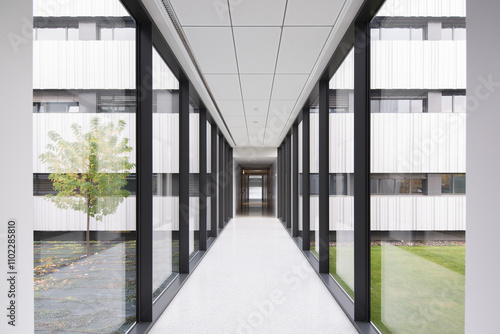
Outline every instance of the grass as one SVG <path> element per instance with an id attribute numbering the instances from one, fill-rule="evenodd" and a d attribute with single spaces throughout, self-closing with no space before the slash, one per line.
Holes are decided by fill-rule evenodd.
<path id="1" fill-rule="evenodd" d="M 446 244 L 438 246 L 415 245 L 415 246 L 382 244 L 371 246 L 371 320 L 384 333 L 430 333 L 448 334 L 464 333 L 465 270 L 465 246 L 457 244 Z M 352 299 L 354 295 L 352 287 L 353 275 L 352 263 L 353 259 L 353 250 L 351 245 L 340 247 L 330 247 L 330 273 Z M 343 254 L 336 254 L 341 249 Z"/>

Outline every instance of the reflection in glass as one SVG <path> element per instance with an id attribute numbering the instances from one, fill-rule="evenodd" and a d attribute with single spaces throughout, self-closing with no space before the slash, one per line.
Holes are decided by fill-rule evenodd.
<path id="1" fill-rule="evenodd" d="M 352 299 L 353 298 L 354 278 L 354 241 L 353 218 L 354 157 L 353 135 L 354 131 L 354 113 L 332 113 L 331 110 L 337 108 L 339 103 L 347 104 L 346 109 L 354 111 L 354 73 L 353 52 L 350 51 L 329 83 L 330 111 L 329 118 L 330 124 L 329 145 L 330 149 L 329 162 L 329 179 L 330 183 L 329 202 L 330 225 L 329 230 L 330 273 Z M 345 96 L 349 97 L 342 101 L 338 96 Z"/>
<path id="2" fill-rule="evenodd" d="M 33 149 L 34 227 L 34 315 L 36 332 L 51 333 L 91 332 L 100 333 L 126 333 L 136 321 L 136 203 L 135 166 L 136 160 L 135 39 L 119 45 L 113 41 L 98 45 L 90 40 L 78 40 L 82 35 L 82 27 L 91 20 L 94 24 L 94 42 L 96 22 L 107 21 L 111 25 L 122 26 L 126 23 L 135 34 L 135 23 L 118 0 L 111 1 L 116 15 L 111 21 L 104 12 L 85 1 L 57 2 L 50 3 L 54 13 L 66 12 L 76 5 L 90 14 L 85 17 L 47 17 L 37 9 L 46 5 L 46 1 L 34 0 L 33 127 L 34 145 Z M 129 108 L 123 113 L 99 113 L 98 96 L 128 97 Z M 97 66 L 102 70 L 90 72 L 78 70 Z M 128 57 L 118 60 L 114 55 L 125 52 Z M 121 104 L 111 99 L 108 105 L 117 107 Z M 121 72 L 113 71 L 118 65 Z"/>
<path id="3" fill-rule="evenodd" d="M 178 139 L 179 135 L 178 82 L 154 47 L 153 50 L 153 190 L 153 298 L 157 298 L 166 288 L 177 275 L 179 266 L 179 222 L 178 218 L 179 206 L 179 148 Z"/>
<path id="4" fill-rule="evenodd" d="M 465 7 L 465 0 L 458 1 L 452 8 L 447 1 L 434 1 L 440 9 L 441 17 L 413 6 L 402 0 L 388 0 L 372 22 L 373 27 L 386 26 L 397 21 L 399 26 L 410 26 L 416 22 L 426 26 L 429 41 L 410 41 L 402 43 L 400 36 L 394 35 L 387 39 L 371 39 L 371 139 L 371 320 L 382 333 L 464 333 L 465 265 L 465 132 L 466 125 L 465 105 L 465 11 L 458 15 L 457 5 Z M 446 67 L 447 62 L 456 64 L 453 69 Z M 433 52 L 433 47 L 439 47 L 442 53 Z M 448 82 L 449 78 L 457 78 L 452 85 Z M 380 108 L 373 102 L 381 100 Z M 390 112 L 407 114 L 386 114 Z M 401 76 L 402 71 L 409 74 Z M 415 58 L 417 48 L 419 56 Z"/>
<path id="5" fill-rule="evenodd" d="M 190 259 L 199 251 L 199 112 L 198 107 L 194 101 L 190 98 L 189 115 L 189 194 L 189 247 Z"/>

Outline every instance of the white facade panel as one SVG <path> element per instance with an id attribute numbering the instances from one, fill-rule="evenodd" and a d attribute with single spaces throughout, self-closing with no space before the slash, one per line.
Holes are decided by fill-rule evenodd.
<path id="1" fill-rule="evenodd" d="M 466 41 L 403 41 L 399 40 L 389 41 L 373 41 L 371 45 L 371 89 L 466 89 Z"/>
<path id="2" fill-rule="evenodd" d="M 130 15 L 124 8 L 119 0 L 33 0 L 33 16 L 36 17 L 129 17 Z"/>
<path id="3" fill-rule="evenodd" d="M 329 116 L 330 125 L 329 140 L 329 158 L 330 156 L 329 169 L 330 173 L 354 173 L 354 113 L 331 113 Z"/>
<path id="4" fill-rule="evenodd" d="M 153 173 L 179 173 L 179 113 L 155 113 L 153 116 L 153 136 L 154 140 L 153 145 Z"/>
<path id="5" fill-rule="evenodd" d="M 395 17 L 399 16 L 408 17 L 413 17 L 417 16 L 424 17 L 465 17 L 466 13 L 466 0 L 438 0 L 440 1 L 432 0 L 387 0 L 381 10 L 377 14 L 376 16 L 388 16 Z"/>
<path id="6" fill-rule="evenodd" d="M 437 113 L 407 114 L 381 113 L 371 115 L 372 128 L 371 169 L 371 173 L 465 173 L 466 169 L 465 162 L 465 140 L 466 113 Z"/>
<path id="7" fill-rule="evenodd" d="M 34 60 L 33 89 L 135 89 L 135 41 L 33 41 Z"/>
<path id="8" fill-rule="evenodd" d="M 378 231 L 409 231 L 413 230 L 424 231 L 466 231 L 466 196 L 461 195 L 443 196 L 390 196 L 372 195 L 371 200 L 371 230 Z M 330 196 L 330 230 L 353 230 L 354 224 L 354 209 L 352 196 Z M 318 226 L 317 222 L 319 198 L 318 196 L 311 196 L 311 231 L 315 231 Z"/>
<path id="9" fill-rule="evenodd" d="M 319 113 L 310 113 L 310 152 L 310 173 L 319 173 L 319 134 Z M 329 130 L 332 131 L 332 129 Z"/>

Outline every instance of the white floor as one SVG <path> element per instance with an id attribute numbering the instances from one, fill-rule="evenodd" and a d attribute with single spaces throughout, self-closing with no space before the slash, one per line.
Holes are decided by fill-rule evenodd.
<path id="1" fill-rule="evenodd" d="M 279 221 L 274 218 L 252 217 L 240 217 L 232 220 L 149 333 L 156 334 L 172 333 L 191 334 L 214 333 L 246 334 L 255 333 L 337 333 L 348 334 L 357 332 L 320 279 L 312 269 Z"/>

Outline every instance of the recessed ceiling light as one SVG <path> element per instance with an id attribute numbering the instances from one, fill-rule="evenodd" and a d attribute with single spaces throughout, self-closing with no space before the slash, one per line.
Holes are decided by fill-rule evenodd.
<path id="1" fill-rule="evenodd" d="M 253 121 L 253 123 L 259 123 L 259 121 Z"/>
<path id="2" fill-rule="evenodd" d="M 254 107 L 254 111 L 258 111 L 260 109 L 256 107 L 255 109 Z"/>

